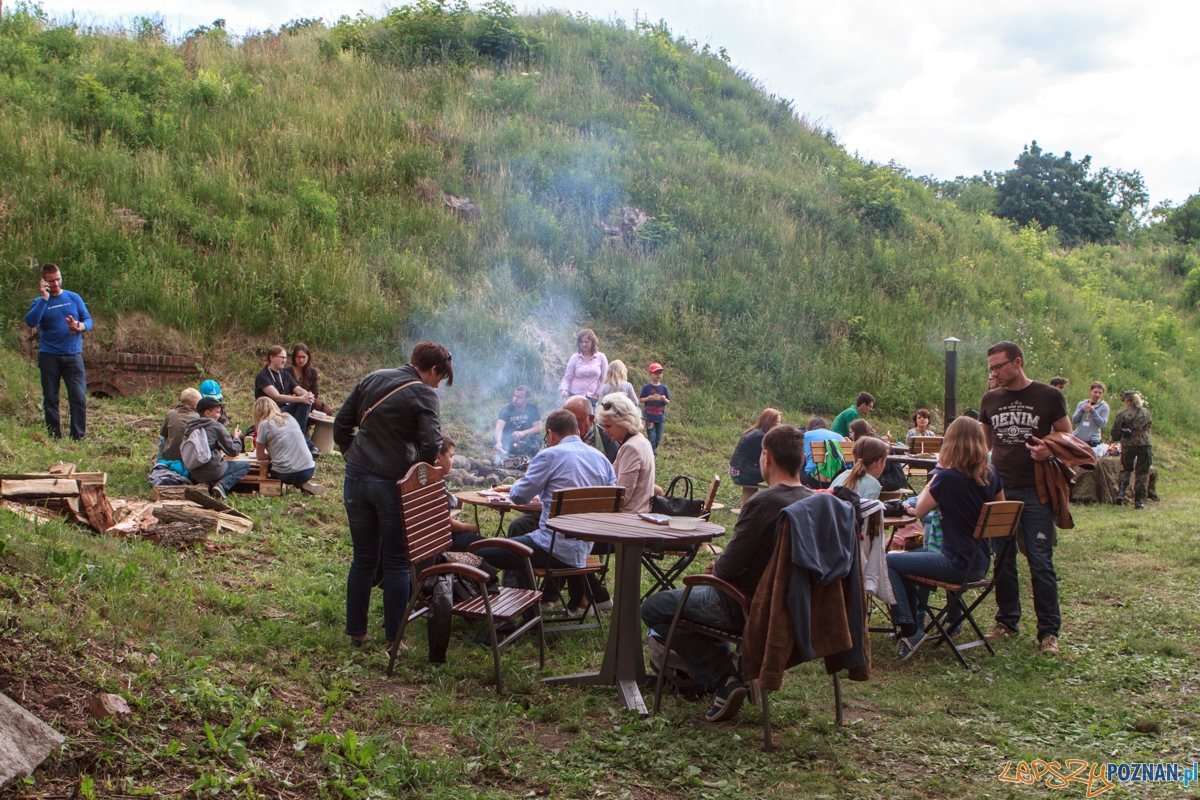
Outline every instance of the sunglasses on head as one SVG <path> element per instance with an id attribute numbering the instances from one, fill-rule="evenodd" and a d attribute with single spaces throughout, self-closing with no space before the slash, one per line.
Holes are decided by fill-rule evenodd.
<path id="1" fill-rule="evenodd" d="M 610 411 L 614 408 L 615 404 L 610 401 L 606 401 L 601 403 L 601 408 L 605 411 Z"/>

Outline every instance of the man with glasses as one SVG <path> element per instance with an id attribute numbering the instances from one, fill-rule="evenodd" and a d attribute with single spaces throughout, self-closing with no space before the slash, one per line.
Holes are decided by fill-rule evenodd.
<path id="1" fill-rule="evenodd" d="M 70 438 L 82 441 L 86 431 L 86 376 L 82 352 L 82 332 L 93 328 L 93 322 L 81 296 L 62 288 L 62 276 L 56 264 L 46 263 L 41 266 L 40 296 L 34 299 L 25 318 L 26 326 L 39 329 L 39 347 L 38 364 L 41 376 L 45 424 L 53 437 L 61 438 L 59 402 L 59 383 L 66 383 L 70 416 Z"/>
<path id="2" fill-rule="evenodd" d="M 1035 461 L 1047 461 L 1052 454 L 1043 439 L 1054 431 L 1071 433 L 1071 424 L 1062 392 L 1046 384 L 1030 380 L 1025 374 L 1023 351 L 1016 343 L 1004 341 L 987 350 L 989 382 L 996 385 L 981 400 L 981 423 L 992 453 L 992 462 L 1004 485 L 1006 499 L 1023 501 L 1025 505 L 1021 522 L 1021 549 L 1028 561 L 1041 652 L 1046 655 L 1059 654 L 1058 636 L 1061 623 L 1057 581 L 1053 560 L 1056 533 L 1052 505 L 1040 501 L 1035 478 Z M 1017 635 L 1021 612 L 1015 548 L 1008 547 L 1002 561 L 998 560 L 994 568 L 995 595 L 997 604 L 996 625 L 985 637 L 994 641 Z"/>
<path id="3" fill-rule="evenodd" d="M 839 414 L 831 425 L 830 430 L 844 437 L 850 437 L 850 424 L 864 416 L 872 411 L 876 402 L 874 397 L 869 393 L 864 391 L 859 394 L 854 405 Z"/>

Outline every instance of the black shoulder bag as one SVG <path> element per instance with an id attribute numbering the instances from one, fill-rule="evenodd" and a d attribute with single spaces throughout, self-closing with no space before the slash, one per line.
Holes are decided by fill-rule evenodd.
<path id="1" fill-rule="evenodd" d="M 702 512 L 703 502 L 693 498 L 693 483 L 689 477 L 682 475 L 676 475 L 668 486 L 664 496 L 654 496 L 651 500 L 651 512 L 680 517 L 699 517 Z M 677 483 L 684 481 L 684 486 L 679 496 L 675 494 Z"/>

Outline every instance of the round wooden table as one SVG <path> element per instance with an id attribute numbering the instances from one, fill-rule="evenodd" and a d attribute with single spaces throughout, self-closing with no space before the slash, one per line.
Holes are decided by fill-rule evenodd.
<path id="1" fill-rule="evenodd" d="M 613 546 L 615 555 L 613 607 L 605 655 L 599 671 L 543 679 L 543 683 L 563 685 L 599 685 L 616 686 L 626 708 L 644 716 L 648 714 L 639 686 L 647 677 L 644 664 L 640 607 L 642 552 L 646 546 L 677 546 L 681 549 L 707 542 L 725 533 L 724 527 L 708 522 L 701 522 L 695 530 L 684 531 L 648 522 L 633 514 L 611 513 L 586 513 L 555 517 L 548 520 L 547 526 L 559 532 L 584 541 L 608 543 Z"/>
<path id="2" fill-rule="evenodd" d="M 514 504 L 510 500 L 502 498 L 482 495 L 477 491 L 464 491 L 453 494 L 461 503 L 474 506 L 475 524 L 479 527 L 478 511 L 479 507 L 491 508 L 499 512 L 500 518 L 496 536 L 503 536 L 503 522 L 505 514 L 509 511 L 517 511 L 523 513 L 533 513 L 540 514 L 542 507 L 540 503 L 534 504 Z"/>

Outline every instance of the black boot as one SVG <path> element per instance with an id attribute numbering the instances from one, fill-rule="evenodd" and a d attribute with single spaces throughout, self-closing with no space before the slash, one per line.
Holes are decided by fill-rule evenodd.
<path id="1" fill-rule="evenodd" d="M 1145 495 L 1145 489 L 1144 480 L 1139 480 L 1135 488 L 1135 495 L 1134 508 L 1138 510 L 1144 510 L 1145 506 L 1143 502 Z"/>
<path id="2" fill-rule="evenodd" d="M 1125 501 L 1125 497 L 1129 481 L 1128 477 L 1123 475 L 1120 480 L 1118 493 L 1116 497 L 1116 504 L 1124 506 Z"/>

